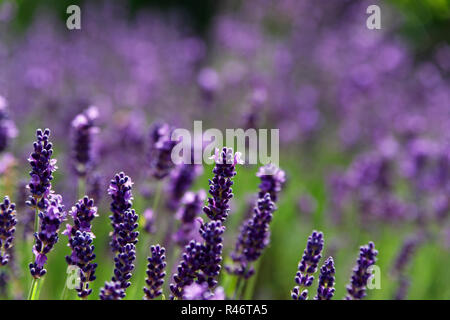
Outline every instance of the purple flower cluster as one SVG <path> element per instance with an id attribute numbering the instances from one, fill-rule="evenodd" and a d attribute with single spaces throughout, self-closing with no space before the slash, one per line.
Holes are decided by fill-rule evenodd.
<path id="1" fill-rule="evenodd" d="M 151 257 L 148 257 L 147 273 L 147 277 L 146 281 L 147 287 L 144 287 L 143 290 L 145 294 L 144 299 L 149 300 L 156 298 L 162 294 L 162 287 L 164 283 L 164 278 L 166 274 L 165 270 L 166 266 L 165 248 L 158 245 L 150 247 Z"/>
<path id="2" fill-rule="evenodd" d="M 134 210 L 127 210 L 124 214 L 122 223 L 118 226 L 117 233 L 117 242 L 119 249 L 114 260 L 115 265 L 114 274 L 112 281 L 120 282 L 124 289 L 128 288 L 131 284 L 129 281 L 131 279 L 132 273 L 135 267 L 133 264 L 136 258 L 136 244 L 138 241 L 139 232 L 135 231 L 138 226 L 138 216 Z"/>
<path id="3" fill-rule="evenodd" d="M 335 270 L 333 258 L 329 257 L 322 266 L 320 270 L 319 282 L 317 291 L 316 300 L 330 300 L 333 298 L 335 290 L 334 288 L 335 278 Z"/>
<path id="4" fill-rule="evenodd" d="M 172 160 L 171 155 L 173 149 L 178 142 L 171 139 L 172 130 L 168 124 L 164 123 L 158 123 L 153 126 L 151 133 L 151 144 L 152 142 L 150 153 L 150 168 L 152 176 L 158 180 L 160 180 L 168 176 L 175 165 Z"/>
<path id="5" fill-rule="evenodd" d="M 17 130 L 12 120 L 11 120 L 7 111 L 7 103 L 6 99 L 0 96 L 0 153 L 4 151 L 9 145 L 11 139 L 16 137 L 17 133 Z"/>
<path id="6" fill-rule="evenodd" d="M 194 283 L 185 287 L 183 298 L 185 300 L 224 300 L 225 296 L 224 291 L 222 287 L 217 287 L 214 292 L 214 293 L 210 291 L 208 285 L 205 283 L 202 284 Z"/>
<path id="7" fill-rule="evenodd" d="M 15 204 L 11 202 L 8 196 L 5 197 L 2 203 L 0 203 L 0 265 L 3 266 L 9 262 L 10 258 L 10 252 L 9 252 L 13 245 L 14 235 L 16 228 L 17 223 L 16 214 L 16 210 Z"/>
<path id="8" fill-rule="evenodd" d="M 259 194 L 259 198 L 264 198 L 265 194 L 269 193 L 272 201 L 275 203 L 277 202 L 279 193 L 282 189 L 286 181 L 285 172 L 273 164 L 269 164 L 260 168 L 257 173 L 257 177 L 261 178 L 261 183 L 259 186 L 260 191 Z"/>
<path id="9" fill-rule="evenodd" d="M 84 198 L 78 201 L 69 214 L 73 217 L 73 226 L 67 225 L 66 230 L 62 233 L 67 235 L 69 239 L 68 246 L 71 248 L 72 252 L 70 256 L 66 256 L 66 260 L 69 265 L 77 266 L 79 268 L 80 284 L 76 289 L 80 298 L 85 298 L 92 293 L 92 289 L 89 286 L 89 282 L 96 280 L 95 271 L 97 267 L 97 263 L 92 263 L 95 258 L 93 241 L 94 235 L 91 229 L 91 222 L 97 216 L 97 209 L 94 205 L 94 201 L 85 196 Z"/>
<path id="10" fill-rule="evenodd" d="M 122 287 L 120 283 L 118 282 L 110 281 L 112 282 L 106 282 L 104 287 L 100 289 L 100 299 L 103 300 L 120 300 L 124 298 L 125 296 L 125 291 Z"/>
<path id="11" fill-rule="evenodd" d="M 110 209 L 112 213 L 109 218 L 110 218 L 113 230 L 112 238 L 110 244 L 113 252 L 119 252 L 121 248 L 118 242 L 118 237 L 121 230 L 121 225 L 124 221 L 124 216 L 127 211 L 131 209 L 133 197 L 132 192 L 132 187 L 133 183 L 130 177 L 126 176 L 123 172 L 115 175 L 114 179 L 111 180 L 108 192 L 112 199 Z"/>
<path id="12" fill-rule="evenodd" d="M 360 254 L 353 272 L 350 283 L 347 287 L 347 293 L 346 299 L 351 300 L 358 300 L 363 299 L 366 295 L 366 286 L 371 275 L 369 268 L 370 267 L 375 264 L 378 252 L 375 248 L 374 242 L 369 242 L 369 244 L 360 248 Z"/>
<path id="13" fill-rule="evenodd" d="M 270 236 L 269 225 L 272 220 L 273 213 L 276 209 L 275 204 L 271 201 L 270 194 L 266 192 L 264 198 L 259 199 L 257 205 L 254 209 L 253 216 L 244 223 L 242 227 L 234 250 L 231 254 L 232 260 L 239 265 L 235 267 L 227 266 L 226 268 L 228 272 L 241 276 L 247 279 L 253 275 L 254 269 L 249 264 L 257 260 L 270 241 Z"/>
<path id="14" fill-rule="evenodd" d="M 66 218 L 66 213 L 62 204 L 62 196 L 51 193 L 48 197 L 48 199 L 44 198 L 41 202 L 44 206 L 38 215 L 40 223 L 39 230 L 35 235 L 35 244 L 33 247 L 33 252 L 35 256 L 35 262 L 29 264 L 31 275 L 35 278 L 40 278 L 46 274 L 46 269 L 43 268 L 47 261 L 47 255 L 53 248 L 59 239 L 58 232 L 59 234 L 59 229 L 62 223 Z"/>
<path id="15" fill-rule="evenodd" d="M 232 188 L 233 183 L 232 179 L 236 174 L 236 165 L 243 163 L 238 152 L 234 154 L 232 149 L 224 147 L 221 152 L 216 148 L 215 155 L 210 158 L 215 160 L 215 166 L 213 170 L 214 175 L 213 179 L 208 181 L 210 186 L 209 191 L 211 197 L 208 198 L 208 205 L 203 208 L 204 213 L 212 220 L 216 220 L 225 221 L 228 215 L 230 209 L 229 204 L 230 199 L 233 197 Z"/>
<path id="16" fill-rule="evenodd" d="M 88 170 L 88 166 L 92 165 L 93 161 L 92 139 L 94 134 L 98 132 L 98 128 L 94 126 L 94 122 L 98 117 L 98 111 L 97 107 L 91 105 L 87 110 L 76 116 L 72 123 L 73 146 L 74 160 L 75 160 L 74 167 L 75 171 L 79 176 L 84 177 Z"/>
<path id="17" fill-rule="evenodd" d="M 235 166 L 241 162 L 239 153 L 234 154 L 232 149 L 228 148 L 223 148 L 221 153 L 217 148 L 213 158 L 216 164 L 213 170 L 214 176 L 213 180 L 209 180 L 211 198 L 208 198 L 208 205 L 202 209 L 212 221 L 208 223 L 200 222 L 200 227 L 199 231 L 202 241 L 201 243 L 193 240 L 186 246 L 182 255 L 182 259 L 173 278 L 173 283 L 169 286 L 172 293 L 171 298 L 177 298 L 182 299 L 184 295 L 184 287 L 188 286 L 194 283 L 201 284 L 206 283 L 210 289 L 214 288 L 217 284 L 217 278 L 221 269 L 223 242 L 222 236 L 225 231 L 225 226 L 222 225 L 228 215 L 229 207 L 229 201 L 233 196 L 231 187 L 233 183 L 231 179 L 236 175 Z M 193 212 L 189 212 L 191 218 Z"/>
<path id="18" fill-rule="evenodd" d="M 297 300 L 307 300 L 308 292 L 307 288 L 311 286 L 315 277 L 313 275 L 316 271 L 321 257 L 321 253 L 324 245 L 323 234 L 322 232 L 313 231 L 307 242 L 307 246 L 305 250 L 302 258 L 298 266 L 298 271 L 296 275 L 295 280 L 298 286 L 295 287 L 291 293 L 292 299 Z"/>
<path id="19" fill-rule="evenodd" d="M 183 197 L 192 185 L 196 177 L 201 174 L 202 170 L 201 166 L 193 164 L 181 164 L 174 169 L 171 173 L 169 188 L 169 197 L 167 205 L 168 205 L 169 209 L 174 210 L 178 208 Z"/>
<path id="20" fill-rule="evenodd" d="M 206 194 L 203 189 L 195 193 L 193 192 L 186 192 L 181 202 L 182 204 L 180 208 L 177 212 L 176 217 L 181 223 L 178 230 L 174 235 L 174 239 L 177 244 L 184 247 L 192 240 L 196 240 L 199 241 L 199 232 L 200 222 L 196 219 L 201 211 L 204 201 L 206 198 Z"/>
<path id="21" fill-rule="evenodd" d="M 28 187 L 31 193 L 31 197 L 27 203 L 30 207 L 34 208 L 45 209 L 45 199 L 49 196 L 51 189 L 51 182 L 53 178 L 53 172 L 57 169 L 56 164 L 57 160 L 51 158 L 53 153 L 52 144 L 49 140 L 50 134 L 50 130 L 48 129 L 43 130 L 39 129 L 36 131 L 37 141 L 33 143 L 34 151 L 30 156 L 28 160 L 32 169 L 30 173 L 31 178 Z"/>

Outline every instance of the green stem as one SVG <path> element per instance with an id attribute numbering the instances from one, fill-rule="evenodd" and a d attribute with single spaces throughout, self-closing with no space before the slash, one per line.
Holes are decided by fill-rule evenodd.
<path id="1" fill-rule="evenodd" d="M 68 294 L 67 285 L 67 281 L 68 277 L 67 275 L 65 282 L 64 281 L 64 286 L 61 296 L 60 300 L 67 300 L 67 292 Z"/>
<path id="2" fill-rule="evenodd" d="M 33 279 L 29 293 L 28 298 L 28 300 L 39 300 L 40 293 L 43 281 L 43 279 L 39 278 L 33 278 Z"/>

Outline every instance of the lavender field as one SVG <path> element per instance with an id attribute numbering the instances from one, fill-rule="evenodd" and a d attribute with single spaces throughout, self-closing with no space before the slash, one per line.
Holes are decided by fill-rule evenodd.
<path id="1" fill-rule="evenodd" d="M 0 1 L 0 299 L 205 300 L 242 299 L 309 300 L 450 299 L 450 117 L 450 1 L 425 1 L 416 7 L 407 1 L 293 0 L 271 0 L 204 2 L 201 19 L 181 7 L 137 6 L 138 1 L 81 1 L 81 30 L 68 30 L 66 7 L 73 3 L 62 1 L 56 6 L 47 1 L 27 7 L 20 1 Z M 174 163 L 171 155 L 177 143 L 171 135 L 178 127 L 194 131 L 194 121 L 201 121 L 204 129 L 279 129 L 279 164 L 248 164 L 234 143 L 211 150 L 211 164 Z M 366 7 L 375 3 L 381 7 L 382 29 L 368 29 Z M 199 141 L 200 153 L 206 148 L 206 141 Z"/>

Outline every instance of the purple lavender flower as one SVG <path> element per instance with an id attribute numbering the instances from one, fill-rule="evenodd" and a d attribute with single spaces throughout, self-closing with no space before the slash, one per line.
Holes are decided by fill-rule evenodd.
<path id="1" fill-rule="evenodd" d="M 43 199 L 49 196 L 51 188 L 51 182 L 53 178 L 53 172 L 57 169 L 56 164 L 56 159 L 51 159 L 53 152 L 52 145 L 49 139 L 50 133 L 49 129 L 42 130 L 38 129 L 36 133 L 37 137 L 37 141 L 33 143 L 34 151 L 30 156 L 28 160 L 32 169 L 30 173 L 31 179 L 28 187 L 31 193 L 31 197 L 27 203 L 30 207 L 35 208 L 43 209 L 45 205 Z"/>
<path id="2" fill-rule="evenodd" d="M 335 276 L 335 270 L 333 258 L 329 257 L 322 266 L 320 270 L 319 283 L 317 291 L 316 300 L 331 300 L 334 295 L 335 289 L 334 290 Z"/>
<path id="3" fill-rule="evenodd" d="M 97 264 L 92 262 L 95 258 L 93 242 L 94 235 L 91 230 L 91 221 L 97 216 L 97 209 L 94 205 L 94 201 L 85 196 L 84 198 L 78 201 L 70 213 L 72 215 L 74 222 L 73 226 L 67 225 L 66 230 L 62 233 L 68 236 L 69 240 L 68 246 L 72 249 L 72 253 L 70 256 L 66 256 L 66 260 L 69 265 L 78 266 L 80 271 L 80 286 L 76 289 L 80 298 L 85 298 L 92 293 L 92 289 L 89 288 L 89 282 L 96 280 L 95 271 L 97 267 Z"/>
<path id="4" fill-rule="evenodd" d="M 9 262 L 10 256 L 10 251 L 13 245 L 14 235 L 15 231 L 15 227 L 17 223 L 16 217 L 15 204 L 11 202 L 8 196 L 5 197 L 2 203 L 0 203 L 0 265 L 4 266 Z"/>
<path id="5" fill-rule="evenodd" d="M 88 167 L 93 162 L 92 145 L 92 135 L 98 132 L 98 128 L 94 126 L 94 122 L 98 117 L 98 108 L 92 105 L 91 107 L 75 117 L 75 118 L 72 122 L 73 145 L 74 161 L 75 159 L 74 168 L 78 176 L 84 177 L 87 173 Z"/>
<path id="6" fill-rule="evenodd" d="M 321 254 L 324 244 L 323 236 L 322 232 L 313 231 L 311 235 L 308 239 L 307 246 L 305 250 L 301 261 L 298 266 L 298 271 L 295 278 L 295 281 L 298 285 L 292 291 L 291 295 L 294 300 L 307 300 L 308 290 L 306 289 L 312 285 L 314 278 L 313 274 L 316 272 L 321 256 Z"/>
<path id="7" fill-rule="evenodd" d="M 366 295 L 366 286 L 368 281 L 371 276 L 371 273 L 369 273 L 369 267 L 375 264 L 378 252 L 375 248 L 374 242 L 369 242 L 369 244 L 360 248 L 360 255 L 358 259 L 352 275 L 350 284 L 347 287 L 347 291 L 348 293 L 346 297 L 347 300 L 358 300 L 363 299 Z"/>
<path id="8" fill-rule="evenodd" d="M 120 252 L 121 248 L 117 240 L 119 232 L 121 231 L 121 225 L 124 221 L 124 216 L 127 211 L 131 209 L 132 205 L 133 196 L 131 191 L 133 183 L 130 177 L 127 176 L 122 172 L 118 174 L 111 180 L 108 192 L 112 199 L 110 209 L 112 213 L 109 218 L 110 218 L 113 230 L 112 238 L 110 244 L 113 252 Z"/>
<path id="9" fill-rule="evenodd" d="M 110 281 L 112 282 L 106 282 L 104 287 L 101 289 L 100 294 L 100 299 L 103 300 L 120 300 L 124 298 L 125 296 L 125 290 L 122 288 L 120 283 L 118 282 Z"/>
<path id="10" fill-rule="evenodd" d="M 269 164 L 260 168 L 257 173 L 257 177 L 261 178 L 261 183 L 259 186 L 260 190 L 259 194 L 259 198 L 263 198 L 267 192 L 269 193 L 272 200 L 275 204 L 277 202 L 279 193 L 282 189 L 286 181 L 285 172 L 273 164 Z"/>
<path id="11" fill-rule="evenodd" d="M 192 185 L 196 177 L 201 174 L 202 168 L 201 166 L 193 164 L 181 164 L 176 168 L 172 171 L 170 180 L 169 189 L 169 197 L 167 205 L 172 210 L 176 210 L 179 206 L 180 202 L 184 195 L 189 189 Z"/>
<path id="12" fill-rule="evenodd" d="M 202 265 L 203 257 L 203 245 L 199 242 L 192 240 L 185 248 L 184 252 L 182 253 L 182 257 L 181 261 L 178 266 L 176 272 L 173 276 L 173 283 L 170 284 L 171 298 L 172 299 L 176 298 L 181 299 L 184 294 L 184 287 L 191 285 L 196 279 L 198 275 L 200 269 Z"/>
<path id="13" fill-rule="evenodd" d="M 127 210 L 123 216 L 123 222 L 117 226 L 117 244 L 119 249 L 114 259 L 115 265 L 114 274 L 112 281 L 119 281 L 124 289 L 128 288 L 132 284 L 128 281 L 131 279 L 132 273 L 135 267 L 133 263 L 136 258 L 136 244 L 138 241 L 139 232 L 135 231 L 138 226 L 138 216 L 134 210 Z"/>
<path id="14" fill-rule="evenodd" d="M 152 234 L 154 233 L 156 229 L 155 226 L 155 217 L 154 213 L 152 209 L 149 208 L 145 210 L 143 215 L 145 222 L 144 229 L 147 233 Z"/>
<path id="15" fill-rule="evenodd" d="M 268 193 L 261 199 L 259 199 L 257 205 L 254 209 L 253 217 L 247 220 L 241 228 L 240 234 L 234 250 L 231 254 L 232 260 L 239 265 L 236 267 L 227 266 L 227 271 L 234 274 L 241 276 L 247 279 L 254 273 L 253 267 L 249 267 L 249 263 L 256 261 L 260 256 L 270 241 L 270 235 L 269 226 L 276 208 L 275 204 L 271 201 L 270 194 Z"/>
<path id="16" fill-rule="evenodd" d="M 217 285 L 217 278 L 219 275 L 221 269 L 223 242 L 222 236 L 226 228 L 223 226 L 221 221 L 212 221 L 203 225 L 200 228 L 200 235 L 205 240 L 202 248 L 203 262 L 201 269 L 202 273 L 199 276 L 198 282 L 201 283 L 206 282 L 211 289 Z"/>
<path id="17" fill-rule="evenodd" d="M 222 287 L 217 287 L 212 293 L 211 291 L 206 283 L 201 284 L 193 283 L 185 288 L 183 298 L 185 300 L 225 300 L 225 295 L 224 291 Z"/>
<path id="18" fill-rule="evenodd" d="M 58 235 L 61 224 L 66 218 L 66 213 L 62 204 L 62 196 L 50 193 L 48 199 L 44 198 L 41 202 L 44 207 L 39 213 L 38 215 L 40 222 L 39 232 L 35 233 L 35 244 L 33 247 L 33 252 L 35 256 L 35 262 L 29 264 L 31 275 L 35 278 L 39 278 L 46 274 L 46 269 L 43 268 L 47 260 L 47 256 L 59 239 Z"/>
<path id="19" fill-rule="evenodd" d="M 408 293 L 411 282 L 409 278 L 407 276 L 401 275 L 400 277 L 398 286 L 394 296 L 394 300 L 404 300 L 406 297 Z"/>
<path id="20" fill-rule="evenodd" d="M 404 242 L 395 260 L 393 267 L 393 272 L 397 274 L 402 274 L 407 266 L 409 264 L 421 241 L 421 237 L 415 236 L 407 238 Z"/>
<path id="21" fill-rule="evenodd" d="M 150 247 L 151 257 L 148 258 L 147 272 L 147 277 L 146 281 L 147 287 L 144 287 L 143 290 L 145 294 L 144 299 L 149 300 L 156 298 L 162 294 L 162 287 L 164 283 L 164 278 L 166 274 L 165 270 L 166 266 L 165 248 L 158 245 Z"/>
<path id="22" fill-rule="evenodd" d="M 184 247 L 192 240 L 199 240 L 199 229 L 200 223 L 197 223 L 196 219 L 199 213 L 201 212 L 204 201 L 206 198 L 206 193 L 201 189 L 198 193 L 191 192 L 187 192 L 184 196 L 182 200 L 182 205 L 177 212 L 176 217 L 179 221 L 180 219 L 181 224 L 178 230 L 174 235 L 174 239 L 177 244 Z"/>
<path id="23" fill-rule="evenodd" d="M 175 166 L 171 158 L 172 150 L 178 142 L 171 140 L 171 135 L 172 131 L 169 125 L 164 123 L 162 124 L 157 123 L 159 124 L 155 124 L 151 131 L 151 142 L 152 144 L 150 154 L 150 167 L 152 176 L 158 180 L 165 178 Z"/>
<path id="24" fill-rule="evenodd" d="M 95 272 L 98 263 L 92 263 L 96 256 L 94 253 L 93 236 L 92 232 L 76 231 L 75 235 L 69 237 L 69 246 L 72 250 L 72 254 L 70 256 L 66 256 L 66 260 L 69 265 L 73 265 L 79 268 L 80 283 L 76 290 L 80 298 L 85 298 L 91 294 L 92 290 L 88 284 L 96 279 Z"/>
<path id="25" fill-rule="evenodd" d="M 214 175 L 213 179 L 208 181 L 210 186 L 209 191 L 211 197 L 208 198 L 208 205 L 203 208 L 203 210 L 210 219 L 224 221 L 227 217 L 230 209 L 229 202 L 233 195 L 231 188 L 233 184 L 232 178 L 236 175 L 236 165 L 243 163 L 240 158 L 240 153 L 238 152 L 234 154 L 232 149 L 224 147 L 221 152 L 216 148 L 215 155 L 210 158 L 215 160 L 215 167 L 213 170 Z"/>
<path id="26" fill-rule="evenodd" d="M 10 119 L 7 110 L 7 103 L 6 99 L 0 96 L 0 153 L 4 151 L 8 146 L 11 139 L 16 137 L 17 133 L 17 130 L 14 124 Z"/>

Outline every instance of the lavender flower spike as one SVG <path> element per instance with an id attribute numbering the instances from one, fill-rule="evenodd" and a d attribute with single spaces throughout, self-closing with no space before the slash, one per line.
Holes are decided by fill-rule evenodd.
<path id="1" fill-rule="evenodd" d="M 348 293 L 346 297 L 347 300 L 360 300 L 366 296 L 366 286 L 369 279 L 371 275 L 368 270 L 370 266 L 374 265 L 376 261 L 376 257 L 378 253 L 373 242 L 369 242 L 369 244 L 360 248 L 360 255 L 358 259 L 351 278 L 351 283 L 347 287 L 347 291 Z"/>
<path id="2" fill-rule="evenodd" d="M 151 142 L 152 144 L 150 152 L 150 167 L 152 176 L 158 180 L 161 180 L 166 177 L 175 166 L 171 158 L 171 154 L 173 149 L 178 142 L 171 139 L 172 130 L 168 124 L 164 123 L 158 123 L 153 126 L 151 133 Z"/>
<path id="3" fill-rule="evenodd" d="M 147 277 L 146 281 L 147 287 L 144 287 L 143 290 L 145 294 L 144 299 L 149 300 L 156 298 L 162 294 L 162 287 L 164 283 L 164 278 L 166 274 L 165 270 L 166 266 L 165 248 L 159 245 L 151 246 L 150 251 L 152 256 L 148 258 L 147 272 Z"/>
<path id="4" fill-rule="evenodd" d="M 217 287 L 214 291 L 214 293 L 210 291 L 206 283 L 201 284 L 193 283 L 185 288 L 184 293 L 183 300 L 225 300 L 225 295 L 224 291 L 222 287 Z"/>
<path id="5" fill-rule="evenodd" d="M 243 224 L 234 252 L 233 250 L 231 257 L 234 262 L 238 264 L 236 268 L 227 267 L 228 272 L 241 276 L 247 279 L 253 274 L 254 270 L 248 267 L 248 264 L 258 259 L 264 249 L 270 242 L 270 236 L 269 225 L 272 220 L 273 213 L 276 209 L 275 204 L 271 201 L 270 194 L 266 192 L 264 198 L 258 200 L 257 206 L 255 207 L 253 216 Z"/>
<path id="6" fill-rule="evenodd" d="M 74 168 L 77 175 L 84 177 L 87 173 L 88 167 L 92 162 L 92 136 L 98 132 L 98 128 L 94 126 L 94 122 L 98 117 L 99 113 L 97 107 L 91 105 L 87 110 L 76 116 L 72 122 L 73 147 L 74 159 L 75 159 Z"/>
<path id="7" fill-rule="evenodd" d="M 46 274 L 46 271 L 43 267 L 47 261 L 47 256 L 59 239 L 58 235 L 60 226 L 66 218 L 66 213 L 62 204 L 62 196 L 51 193 L 48 199 L 44 198 L 41 202 L 44 206 L 43 210 L 39 212 L 40 227 L 38 232 L 34 234 L 36 242 L 32 249 L 35 256 L 35 262 L 30 264 L 29 266 L 31 274 L 34 278 L 39 278 Z"/>
<path id="8" fill-rule="evenodd" d="M 56 159 L 51 159 L 53 152 L 52 145 L 49 140 L 50 133 L 49 129 L 42 130 L 38 129 L 36 133 L 37 137 L 37 141 L 34 144 L 34 151 L 30 156 L 28 160 L 32 169 L 30 173 L 31 179 L 28 187 L 31 193 L 31 197 L 27 203 L 30 207 L 42 209 L 45 207 L 45 203 L 41 200 L 50 194 L 51 186 L 51 182 L 53 178 L 53 172 L 57 169 L 56 164 Z"/>
<path id="9" fill-rule="evenodd" d="M 176 217 L 181 223 L 180 227 L 173 237 L 175 242 L 179 245 L 183 247 L 187 245 L 190 240 L 200 240 L 199 231 L 200 224 L 196 218 L 201 211 L 204 201 L 206 198 L 206 193 L 204 190 L 200 190 L 195 193 L 190 191 L 186 192 L 182 200 L 182 205 L 177 212 Z"/>
<path id="10" fill-rule="evenodd" d="M 240 158 L 240 153 L 238 152 L 234 154 L 232 149 L 224 147 L 220 153 L 218 148 L 215 152 L 215 155 L 210 158 L 215 160 L 215 167 L 213 170 L 214 176 L 212 180 L 208 180 L 210 185 L 209 192 L 211 196 L 208 200 L 208 205 L 203 208 L 203 210 L 210 219 L 224 221 L 227 217 L 230 209 L 229 202 L 233 196 L 231 188 L 233 184 L 232 178 L 236 175 L 236 164 L 242 164 L 243 162 Z"/>
<path id="11" fill-rule="evenodd" d="M 335 270 L 333 258 L 329 257 L 322 266 L 320 270 L 319 283 L 315 300 L 331 300 L 334 295 L 335 289 L 334 290 L 335 276 Z"/>
<path id="12" fill-rule="evenodd" d="M 0 152 L 3 152 L 7 148 L 9 144 L 11 139 L 16 137 L 17 133 L 17 129 L 12 120 L 11 120 L 7 111 L 8 108 L 6 99 L 0 96 Z"/>
<path id="13" fill-rule="evenodd" d="M 124 216 L 125 212 L 131 209 L 133 197 L 131 189 L 133 184 L 131 178 L 127 176 L 122 172 L 113 177 L 115 178 L 111 180 L 108 192 L 112 198 L 112 202 L 110 208 L 112 215 L 108 218 L 110 218 L 113 229 L 112 239 L 110 243 L 112 248 L 113 252 L 119 252 L 121 248 L 117 241 L 118 235 L 121 229 L 120 225 L 124 222 Z"/>
<path id="14" fill-rule="evenodd" d="M 316 272 L 321 256 L 321 254 L 324 244 L 323 236 L 322 232 L 314 231 L 308 239 L 307 246 L 305 250 L 301 261 L 298 266 L 298 271 L 295 278 L 295 281 L 298 285 L 292 291 L 291 295 L 294 300 L 307 300 L 308 290 L 306 289 L 312 285 L 314 278 L 313 274 Z"/>
<path id="15" fill-rule="evenodd" d="M 259 169 L 257 173 L 257 177 L 261 178 L 261 183 L 259 186 L 260 190 L 259 194 L 259 198 L 263 198 L 267 192 L 269 193 L 272 201 L 276 203 L 278 199 L 278 194 L 282 189 L 286 181 L 285 172 L 279 168 L 274 164 L 267 164 Z"/>
<path id="16" fill-rule="evenodd" d="M 103 300 L 120 300 L 124 298 L 125 296 L 125 292 L 120 283 L 118 282 L 106 282 L 104 287 L 101 289 L 100 294 L 100 299 Z"/>
<path id="17" fill-rule="evenodd" d="M 8 196 L 5 196 L 3 203 L 0 203 L 0 265 L 4 266 L 9 262 L 10 256 L 9 252 L 12 247 L 14 238 L 15 228 L 17 221 L 16 217 L 15 204 L 11 202 Z"/>
<path id="18" fill-rule="evenodd" d="M 210 288 L 214 288 L 217 284 L 217 279 L 220 273 L 221 268 L 223 243 L 223 239 L 222 236 L 226 228 L 223 226 L 221 221 L 212 221 L 200 227 L 200 235 L 205 240 L 202 248 L 203 264 L 201 268 L 202 273 L 199 276 L 198 282 L 201 283 L 206 282 Z"/>
<path id="19" fill-rule="evenodd" d="M 83 199 L 79 200 L 70 213 L 72 215 L 74 222 L 73 226 L 67 225 L 66 230 L 62 233 L 69 237 L 69 241 L 68 246 L 72 249 L 72 253 L 70 256 L 66 256 L 66 260 L 69 265 L 78 266 L 80 270 L 80 287 L 76 288 L 79 298 L 85 298 L 92 293 L 92 289 L 89 288 L 89 282 L 96 280 L 95 271 L 97 267 L 97 264 L 92 262 L 95 258 L 93 242 L 94 236 L 91 230 L 91 223 L 94 217 L 98 216 L 97 213 L 97 209 L 94 205 L 94 201 L 85 196 Z"/>
<path id="20" fill-rule="evenodd" d="M 128 281 L 131 279 L 132 273 L 135 267 L 133 264 L 136 258 L 136 244 L 138 241 L 139 232 L 135 231 L 138 226 L 138 216 L 134 210 L 129 210 L 124 213 L 123 222 L 118 226 L 117 233 L 118 234 L 117 241 L 119 248 L 119 250 L 114 259 L 115 264 L 114 275 L 111 280 L 120 282 L 123 289 L 127 288 L 132 284 Z"/>

